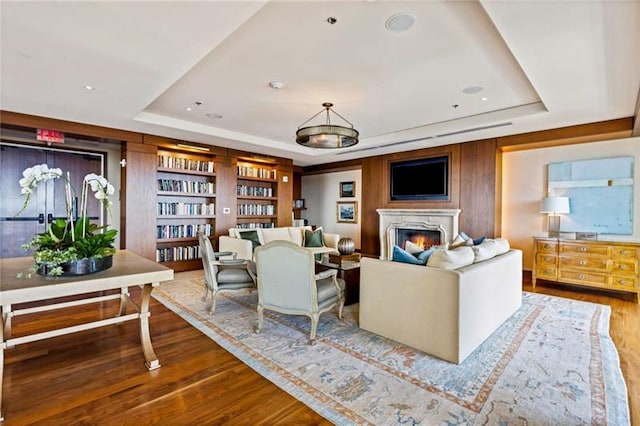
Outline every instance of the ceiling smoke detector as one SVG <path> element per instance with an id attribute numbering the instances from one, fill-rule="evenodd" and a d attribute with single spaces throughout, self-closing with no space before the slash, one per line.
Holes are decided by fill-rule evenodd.
<path id="1" fill-rule="evenodd" d="M 416 18 L 415 16 L 407 13 L 397 13 L 386 20 L 385 26 L 388 31 L 397 32 L 403 32 L 409 30 L 415 24 Z"/>
<path id="2" fill-rule="evenodd" d="M 272 81 L 268 84 L 270 88 L 278 90 L 284 88 L 284 84 L 282 82 L 276 81 Z"/>

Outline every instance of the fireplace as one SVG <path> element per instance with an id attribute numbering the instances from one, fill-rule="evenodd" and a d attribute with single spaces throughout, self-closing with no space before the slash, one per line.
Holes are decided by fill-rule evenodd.
<path id="1" fill-rule="evenodd" d="M 409 241 L 415 245 L 420 247 L 424 250 L 432 246 L 440 244 L 441 233 L 440 230 L 403 228 L 396 228 L 396 244 L 406 250 L 406 242 Z"/>
<path id="2" fill-rule="evenodd" d="M 450 242 L 458 233 L 458 227 L 459 209 L 378 209 L 379 219 L 379 231 L 381 247 L 380 260 L 391 260 L 394 245 L 404 246 L 408 235 L 413 231 L 418 237 L 422 236 L 425 240 L 422 244 L 426 247 L 436 244 L 442 244 Z"/>

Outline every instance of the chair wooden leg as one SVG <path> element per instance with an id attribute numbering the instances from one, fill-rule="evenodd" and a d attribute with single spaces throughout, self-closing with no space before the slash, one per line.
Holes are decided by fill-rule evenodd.
<path id="1" fill-rule="evenodd" d="M 209 315 L 213 315 L 216 305 L 217 298 L 218 294 L 218 292 L 213 292 L 212 294 L 211 307 L 210 305 Z"/>
<path id="2" fill-rule="evenodd" d="M 210 291 L 209 287 L 205 284 L 204 289 L 205 287 L 204 293 L 201 300 L 204 301 L 206 301 Z"/>
<path id="3" fill-rule="evenodd" d="M 343 309 L 345 301 L 344 296 L 340 298 L 339 305 L 339 311 L 338 316 L 341 321 L 343 318 Z"/>
<path id="4" fill-rule="evenodd" d="M 318 323 L 319 321 L 319 314 L 317 313 L 312 313 L 310 317 L 311 317 L 311 327 L 310 340 L 310 344 L 313 344 L 315 341 Z"/>
<path id="5" fill-rule="evenodd" d="M 256 333 L 260 333 L 262 329 L 263 325 L 263 314 L 264 308 L 260 305 L 259 304 L 257 308 L 258 318 L 258 324 L 256 329 L 255 330 Z"/>

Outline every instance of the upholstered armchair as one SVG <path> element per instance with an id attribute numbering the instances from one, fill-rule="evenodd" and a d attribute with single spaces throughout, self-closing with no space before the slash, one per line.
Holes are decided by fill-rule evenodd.
<path id="1" fill-rule="evenodd" d="M 255 265 L 253 261 L 241 259 L 236 260 L 236 254 L 232 252 L 214 252 L 210 240 L 206 236 L 199 234 L 199 244 L 202 258 L 205 280 L 205 292 L 203 298 L 205 302 L 210 295 L 211 301 L 209 309 L 209 314 L 213 314 L 216 304 L 217 297 L 220 293 L 243 290 L 255 290 Z"/>
<path id="2" fill-rule="evenodd" d="M 266 245 L 256 248 L 255 253 L 259 299 L 257 308 L 258 316 L 258 326 L 256 332 L 261 332 L 263 325 L 263 313 L 265 309 L 287 314 L 309 316 L 311 320 L 310 343 L 315 340 L 320 314 L 338 306 L 338 315 L 341 320 L 344 303 L 344 281 L 336 276 L 337 270 L 329 270 L 316 274 L 314 256 L 312 252 L 289 241 L 274 241 Z"/>

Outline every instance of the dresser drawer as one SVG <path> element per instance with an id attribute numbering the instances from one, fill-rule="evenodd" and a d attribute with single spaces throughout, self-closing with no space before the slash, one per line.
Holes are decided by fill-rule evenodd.
<path id="1" fill-rule="evenodd" d="M 536 252 L 539 253 L 557 253 L 558 242 L 548 241 L 537 241 L 536 244 Z"/>
<path id="2" fill-rule="evenodd" d="M 588 254 L 593 255 L 598 255 L 607 256 L 609 253 L 609 246 L 593 244 L 565 243 L 560 243 L 560 253 Z"/>
<path id="3" fill-rule="evenodd" d="M 560 268 L 564 267 L 581 268 L 606 272 L 607 268 L 607 259 L 598 257 L 576 256 L 560 256 Z"/>
<path id="4" fill-rule="evenodd" d="M 628 276 L 613 275 L 611 285 L 613 288 L 624 289 L 629 290 L 636 289 L 638 282 L 637 278 Z"/>
<path id="5" fill-rule="evenodd" d="M 623 260 L 619 258 L 612 261 L 612 267 L 611 272 L 614 274 L 623 274 L 638 275 L 638 260 L 636 259 Z"/>
<path id="6" fill-rule="evenodd" d="M 562 281 L 580 283 L 595 285 L 600 286 L 606 286 L 608 282 L 608 275 L 603 273 L 585 272 L 566 270 L 560 269 L 558 275 L 558 279 Z"/>
<path id="7" fill-rule="evenodd" d="M 638 259 L 639 255 L 638 256 L 638 251 L 635 247 L 627 246 L 612 246 L 612 257 L 622 259 Z"/>
<path id="8" fill-rule="evenodd" d="M 556 267 L 558 262 L 558 257 L 554 255 L 538 253 L 536 257 L 536 265 L 541 266 L 551 266 Z"/>
<path id="9" fill-rule="evenodd" d="M 538 279 L 543 279 L 553 281 L 557 280 L 557 269 L 554 267 L 549 267 L 537 266 L 535 270 L 535 277 Z"/>

